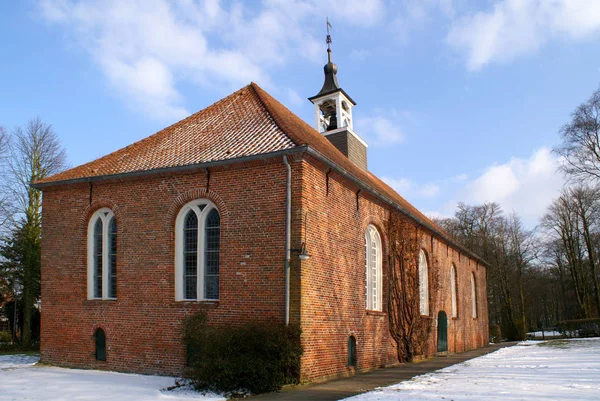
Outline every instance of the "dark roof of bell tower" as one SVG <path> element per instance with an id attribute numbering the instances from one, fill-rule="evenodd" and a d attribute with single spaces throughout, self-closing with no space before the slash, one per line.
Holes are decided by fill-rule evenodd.
<path id="1" fill-rule="evenodd" d="M 328 63 L 324 67 L 324 72 L 325 78 L 324 83 L 320 91 L 314 96 L 307 99 L 312 101 L 312 100 L 320 97 L 340 91 L 356 106 L 356 103 L 340 86 L 337 79 L 337 74 L 338 68 L 336 64 L 332 62 L 331 51 L 331 38 L 328 32 L 327 39 L 327 43 Z"/>

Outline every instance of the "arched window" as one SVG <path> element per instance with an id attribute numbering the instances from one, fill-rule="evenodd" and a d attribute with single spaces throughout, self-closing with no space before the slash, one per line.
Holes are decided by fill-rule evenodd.
<path id="1" fill-rule="evenodd" d="M 454 264 L 451 264 L 450 273 L 451 300 L 451 316 L 453 317 L 457 317 L 458 315 L 457 304 L 457 286 L 456 273 L 456 269 Z"/>
<path id="2" fill-rule="evenodd" d="M 427 259 L 424 251 L 421 249 L 419 257 L 419 284 L 420 306 L 420 315 L 429 315 L 429 305 L 428 282 L 428 270 Z"/>
<path id="3" fill-rule="evenodd" d="M 106 361 L 106 338 L 105 333 L 102 328 L 98 328 L 96 331 L 94 336 L 95 340 L 95 347 L 96 351 L 95 352 L 96 360 L 102 361 Z"/>
<path id="4" fill-rule="evenodd" d="M 219 300 L 220 240 L 220 215 L 214 204 L 206 199 L 191 201 L 183 207 L 179 213 L 176 220 L 175 247 L 175 280 L 176 300 Z"/>
<path id="5" fill-rule="evenodd" d="M 366 251 L 366 308 L 369 310 L 373 310 L 382 311 L 382 245 L 380 236 L 377 229 L 370 224 L 367 228 L 365 235 Z"/>
<path id="6" fill-rule="evenodd" d="M 88 225 L 88 299 L 116 299 L 117 295 L 117 223 L 113 212 L 107 208 L 101 208 L 92 215 Z"/>
<path id="7" fill-rule="evenodd" d="M 355 339 L 355 337 L 351 335 L 348 339 L 348 366 L 352 367 L 356 367 L 357 363 L 356 337 Z"/>
<path id="8" fill-rule="evenodd" d="M 477 306 L 478 302 L 477 297 L 477 292 L 476 281 L 474 273 L 472 273 L 471 276 L 472 299 L 472 316 L 473 318 L 477 318 Z"/>

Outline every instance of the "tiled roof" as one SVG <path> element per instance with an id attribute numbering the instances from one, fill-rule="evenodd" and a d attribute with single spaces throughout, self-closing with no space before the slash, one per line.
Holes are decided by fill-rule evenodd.
<path id="1" fill-rule="evenodd" d="M 191 165 L 269 153 L 306 145 L 362 183 L 386 198 L 423 224 L 475 258 L 480 259 L 454 241 L 450 236 L 390 187 L 370 172 L 363 170 L 348 159 L 321 134 L 254 83 L 247 86 L 206 108 L 166 128 L 151 136 L 101 158 L 39 181 L 35 184 L 47 184 L 83 179 Z"/>
<path id="2" fill-rule="evenodd" d="M 291 148 L 295 146 L 294 142 L 278 127 L 258 97 L 253 85 L 248 85 L 214 104 L 148 137 L 96 160 L 41 180 L 37 184 L 134 172 L 189 165 L 238 158 L 244 156 L 268 153 Z"/>

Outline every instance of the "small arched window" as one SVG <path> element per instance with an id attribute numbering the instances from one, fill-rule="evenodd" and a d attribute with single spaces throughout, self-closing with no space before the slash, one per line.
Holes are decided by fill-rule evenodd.
<path id="1" fill-rule="evenodd" d="M 429 305 L 428 282 L 428 269 L 427 260 L 425 252 L 421 249 L 419 256 L 419 284 L 420 306 L 420 315 L 429 315 Z"/>
<path id="2" fill-rule="evenodd" d="M 214 204 L 207 200 L 195 200 L 185 205 L 179 213 L 176 220 L 175 247 L 175 270 L 176 300 L 219 300 L 220 244 L 220 215 Z"/>
<path id="3" fill-rule="evenodd" d="M 381 238 L 377 229 L 370 224 L 367 228 L 365 235 L 366 253 L 366 309 L 381 311 L 382 307 L 382 247 Z"/>
<path id="4" fill-rule="evenodd" d="M 457 286 L 456 273 L 456 269 L 454 264 L 451 264 L 450 273 L 450 277 L 451 299 L 451 316 L 455 318 L 456 317 L 458 316 L 457 303 Z"/>
<path id="5" fill-rule="evenodd" d="M 473 318 L 477 318 L 477 307 L 478 303 L 477 294 L 476 279 L 474 273 L 472 273 L 471 276 L 471 283 L 472 295 L 471 293 L 472 299 L 472 316 Z"/>
<path id="6" fill-rule="evenodd" d="M 104 330 L 102 328 L 98 328 L 96 331 L 94 336 L 95 340 L 95 354 L 96 360 L 102 361 L 106 361 L 106 338 Z"/>
<path id="7" fill-rule="evenodd" d="M 117 223 L 113 212 L 107 208 L 102 208 L 95 212 L 90 219 L 88 226 L 88 299 L 116 299 L 117 295 Z"/>
<path id="8" fill-rule="evenodd" d="M 348 339 L 348 366 L 352 367 L 356 367 L 357 363 L 357 348 L 356 339 L 352 334 Z"/>

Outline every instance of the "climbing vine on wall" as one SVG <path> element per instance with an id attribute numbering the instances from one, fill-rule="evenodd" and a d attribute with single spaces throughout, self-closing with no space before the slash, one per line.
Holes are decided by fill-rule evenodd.
<path id="1" fill-rule="evenodd" d="M 432 307 L 437 304 L 439 293 L 439 272 L 437 260 L 434 259 L 432 250 L 433 242 L 428 247 L 427 239 L 431 238 L 411 220 L 401 214 L 392 212 L 386 223 L 389 242 L 389 256 L 388 305 L 389 326 L 392 337 L 396 343 L 398 362 L 412 362 L 415 357 L 426 353 L 430 337 L 435 321 Z M 430 256 L 428 260 L 429 301 L 430 309 L 429 316 L 421 316 L 420 311 L 419 268 L 419 254 L 421 249 L 425 249 Z"/>

